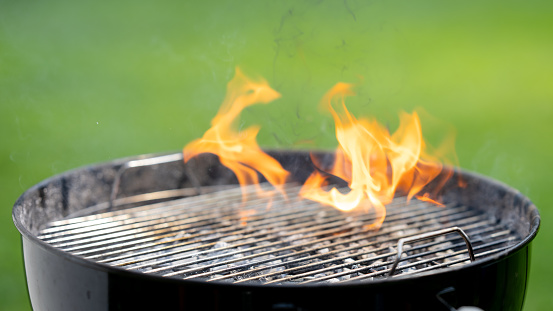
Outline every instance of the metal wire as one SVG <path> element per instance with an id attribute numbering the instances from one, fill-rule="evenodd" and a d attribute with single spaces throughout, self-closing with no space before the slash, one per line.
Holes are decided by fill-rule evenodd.
<path id="1" fill-rule="evenodd" d="M 464 231 L 473 246 L 475 260 L 494 254 L 517 242 L 519 238 L 510 230 L 497 223 L 482 211 L 452 203 L 442 207 L 414 199 L 409 202 L 404 198 L 397 198 L 387 206 L 386 220 L 379 230 L 368 230 L 367 225 L 371 224 L 379 217 L 372 210 L 347 213 L 300 198 L 298 185 L 286 185 L 286 197 L 266 185 L 246 187 L 198 189 L 155 193 L 129 199 L 116 199 L 111 209 L 106 206 L 89 209 L 95 213 L 52 222 L 38 237 L 55 247 L 85 259 L 150 274 L 187 279 L 195 278 L 211 282 L 255 282 L 263 284 L 330 282 L 348 282 L 389 277 L 390 272 L 400 275 L 445 268 L 469 262 L 465 241 L 455 234 L 447 234 L 452 226 Z M 169 199 L 164 202 L 116 209 L 120 202 L 138 202 L 144 200 Z M 179 198 L 184 193 L 192 194 L 205 193 L 196 196 Z M 408 245 L 398 247 L 398 241 L 410 241 Z"/>

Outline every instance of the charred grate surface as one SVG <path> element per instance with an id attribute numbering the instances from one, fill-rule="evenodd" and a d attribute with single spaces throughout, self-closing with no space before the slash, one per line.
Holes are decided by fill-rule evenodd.
<path id="1" fill-rule="evenodd" d="M 365 226 L 374 222 L 375 214 L 368 212 L 346 213 L 298 197 L 299 186 L 289 185 L 286 190 L 287 199 L 278 192 L 271 196 L 256 195 L 255 187 L 232 188 L 196 196 L 71 218 L 53 222 L 39 234 L 39 238 L 54 247 L 88 260 L 149 274 L 186 279 L 195 278 L 207 281 L 250 282 L 261 284 L 301 284 L 317 282 L 337 283 L 390 277 L 390 270 L 397 254 L 397 244 L 399 239 L 457 226 L 465 231 L 473 245 L 476 260 L 501 252 L 521 240 L 516 234 L 480 210 L 452 203 L 442 207 L 414 199 L 408 202 L 403 198 L 397 198 L 387 206 L 386 220 L 379 230 L 366 230 Z M 458 234 L 446 234 L 403 245 L 404 250 L 394 275 L 408 274 L 470 263 L 466 245 Z M 243 201 L 243 194 L 247 194 L 247 200 Z M 267 191 L 269 186 L 260 185 Z"/>

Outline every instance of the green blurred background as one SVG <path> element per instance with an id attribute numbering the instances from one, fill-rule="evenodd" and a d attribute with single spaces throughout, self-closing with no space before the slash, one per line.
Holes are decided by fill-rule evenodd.
<path id="1" fill-rule="evenodd" d="M 2 310 L 30 310 L 26 289 L 19 235 L 11 221 L 11 205 L 25 189 L 48 177 L 79 166 L 138 154 L 178 150 L 187 142 L 202 135 L 219 106 L 237 65 L 250 75 L 264 76 L 283 97 L 269 105 L 249 108 L 242 115 L 240 127 L 255 123 L 263 125 L 258 141 L 265 147 L 292 148 L 334 148 L 332 119 L 317 109 L 320 98 L 337 81 L 357 83 L 358 95 L 347 104 L 358 115 L 374 116 L 395 127 L 398 111 L 420 107 L 435 118 L 423 118 L 423 133 L 436 143 L 446 130 L 457 130 L 457 152 L 461 167 L 499 179 L 529 196 L 540 209 L 543 225 L 533 245 L 532 265 L 525 310 L 549 310 L 553 308 L 551 255 L 553 248 L 553 197 L 551 193 L 551 163 L 553 128 L 553 1 L 222 1 L 201 3 L 192 1 L 56 1 L 0 0 L 0 207 L 0 305 Z"/>

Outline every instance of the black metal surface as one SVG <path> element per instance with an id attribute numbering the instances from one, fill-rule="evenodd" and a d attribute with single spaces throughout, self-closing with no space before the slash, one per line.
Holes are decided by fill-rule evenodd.
<path id="1" fill-rule="evenodd" d="M 513 228 L 524 239 L 514 246 L 491 257 L 476 261 L 465 266 L 407 276 L 401 276 L 377 281 L 340 284 L 309 284 L 294 286 L 208 283 L 191 280 L 179 280 L 138 273 L 80 259 L 52 247 L 35 238 L 39 231 L 48 222 L 97 204 L 108 202 L 113 181 L 119 168 L 126 160 L 83 168 L 50 179 L 30 189 L 16 202 L 13 212 L 14 222 L 22 234 L 26 273 L 31 302 L 35 310 L 123 310 L 158 309 L 193 310 L 313 310 L 354 309 L 371 310 L 386 309 L 409 310 L 447 310 L 435 295 L 449 288 L 454 288 L 441 297 L 454 307 L 473 305 L 486 310 L 521 310 L 528 274 L 529 246 L 539 227 L 539 215 L 534 205 L 517 191 L 495 181 L 469 173 L 461 173 L 468 187 L 458 188 L 455 181 L 450 181 L 444 190 L 445 197 L 451 201 L 456 200 L 465 205 L 484 210 L 504 224 Z M 233 183 L 237 182 L 231 172 L 220 166 L 215 157 L 207 155 L 197 159 L 186 170 L 182 163 L 168 163 L 157 167 L 137 168 L 126 173 L 122 180 L 118 198 L 159 190 Z M 273 154 L 287 170 L 294 172 L 294 178 L 301 183 L 310 173 L 312 169 L 308 153 L 303 152 L 280 152 Z"/>
<path id="2" fill-rule="evenodd" d="M 446 310 L 436 297 L 439 292 L 452 286 L 456 291 L 443 298 L 455 307 L 474 305 L 486 310 L 521 310 L 527 279 L 528 245 L 511 255 L 498 259 L 488 265 L 476 265 L 447 272 L 379 282 L 371 282 L 363 284 L 303 286 L 278 286 L 274 287 L 209 283 L 161 278 L 154 279 L 131 272 L 99 268 L 76 262 L 45 249 L 24 238 L 23 242 L 30 295 L 34 310 L 316 310 Z"/>

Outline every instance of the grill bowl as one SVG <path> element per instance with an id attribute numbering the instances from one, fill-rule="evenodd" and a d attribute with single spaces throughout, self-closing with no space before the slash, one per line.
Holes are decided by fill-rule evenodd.
<path id="1" fill-rule="evenodd" d="M 28 287 L 32 305 L 35 310 L 119 310 L 153 308 L 192 310 L 291 310 L 356 309 L 376 310 L 383 309 L 424 310 L 443 309 L 447 305 L 454 307 L 477 306 L 486 310 L 521 310 L 527 282 L 530 245 L 539 228 L 540 218 L 535 206 L 516 190 L 491 179 L 467 172 L 457 171 L 443 189 L 444 201 L 458 203 L 486 213 L 491 218 L 509 228 L 521 238 L 507 249 L 465 265 L 407 275 L 402 275 L 374 280 L 332 284 L 327 283 L 264 285 L 248 283 L 233 284 L 169 278 L 132 271 L 84 259 L 53 247 L 37 237 L 47 224 L 86 211 L 92 207 L 106 206 L 113 195 L 114 184 L 118 184 L 115 198 L 124 198 L 163 190 L 236 184 L 235 176 L 220 164 L 215 156 L 203 155 L 186 165 L 179 161 L 129 168 L 128 164 L 155 158 L 152 154 L 77 169 L 46 180 L 25 192 L 16 203 L 13 210 L 14 223 L 21 233 Z M 269 151 L 291 173 L 295 181 L 302 182 L 313 170 L 309 153 L 300 151 Z M 317 156 L 331 164 L 332 155 L 321 151 Z M 467 186 L 463 188 L 457 186 L 458 177 L 462 177 Z"/>

